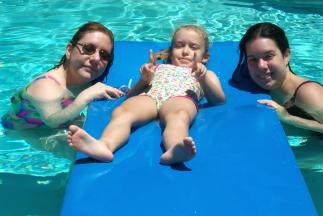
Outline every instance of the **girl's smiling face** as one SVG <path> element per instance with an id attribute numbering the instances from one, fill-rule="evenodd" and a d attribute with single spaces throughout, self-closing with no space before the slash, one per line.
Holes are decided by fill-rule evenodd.
<path id="1" fill-rule="evenodd" d="M 209 56 L 205 49 L 205 43 L 202 35 L 198 32 L 192 29 L 187 29 L 183 28 L 176 32 L 172 43 L 171 56 L 171 63 L 176 66 L 188 67 L 192 68 L 195 62 L 207 63 Z"/>

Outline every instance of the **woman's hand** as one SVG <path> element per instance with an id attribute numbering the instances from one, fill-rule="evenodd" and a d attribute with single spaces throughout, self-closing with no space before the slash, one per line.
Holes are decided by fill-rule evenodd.
<path id="1" fill-rule="evenodd" d="M 262 99 L 264 100 L 257 100 L 258 103 L 266 105 L 271 107 L 276 110 L 276 114 L 277 113 L 280 120 L 284 122 L 285 122 L 290 115 L 285 108 L 286 107 L 284 107 L 280 105 L 276 102 L 272 100 Z"/>
<path id="2" fill-rule="evenodd" d="M 323 124 L 316 120 L 307 119 L 289 114 L 285 108 L 274 101 L 272 100 L 258 100 L 259 103 L 264 104 L 268 106 L 273 107 L 276 111 L 280 120 L 285 123 L 296 127 L 321 133 L 323 133 Z"/>
<path id="3" fill-rule="evenodd" d="M 97 99 L 115 99 L 119 98 L 125 94 L 120 90 L 104 84 L 100 82 L 99 82 L 95 84 L 82 91 L 79 95 L 80 97 L 84 97 L 87 103 Z"/>

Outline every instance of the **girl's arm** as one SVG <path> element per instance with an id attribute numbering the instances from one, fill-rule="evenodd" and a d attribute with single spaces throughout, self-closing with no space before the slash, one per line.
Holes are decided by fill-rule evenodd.
<path id="1" fill-rule="evenodd" d="M 218 78 L 215 74 L 214 72 L 208 71 L 203 80 L 202 78 L 199 82 L 207 99 L 209 103 L 213 105 L 226 102 L 225 101 L 225 97 L 222 87 Z"/>
<path id="2" fill-rule="evenodd" d="M 213 105 L 221 103 L 224 103 L 225 99 L 225 96 L 220 82 L 218 78 L 213 71 L 208 71 L 204 64 L 200 63 L 196 63 L 192 71 L 193 75 L 197 78 L 203 90 L 205 96 L 209 103 Z"/>
<path id="3" fill-rule="evenodd" d="M 152 79 L 154 75 L 156 60 L 151 49 L 149 51 L 149 63 L 142 65 L 140 69 L 140 78 L 139 80 L 132 89 L 130 89 L 127 95 L 127 98 L 134 96 L 135 96 L 141 93 L 149 87 Z"/>
<path id="4" fill-rule="evenodd" d="M 134 86 L 134 87 L 130 89 L 126 96 L 128 98 L 138 95 L 144 91 L 149 85 L 142 79 L 140 79 Z"/>
<path id="5" fill-rule="evenodd" d="M 123 93 L 119 90 L 108 86 L 102 83 L 98 83 L 84 90 L 76 97 L 72 103 L 63 109 L 61 106 L 61 102 L 63 98 L 67 95 L 67 90 L 58 85 L 51 80 L 47 79 L 42 79 L 44 80 L 39 80 L 31 85 L 28 89 L 26 94 L 26 98 L 30 100 L 35 107 L 37 111 L 46 125 L 52 128 L 55 128 L 62 124 L 70 121 L 78 117 L 83 109 L 92 101 L 96 99 L 100 99 L 104 98 L 106 99 L 119 98 Z"/>

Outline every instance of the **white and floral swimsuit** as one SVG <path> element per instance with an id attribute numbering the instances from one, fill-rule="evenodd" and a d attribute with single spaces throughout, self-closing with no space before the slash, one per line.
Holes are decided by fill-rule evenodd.
<path id="1" fill-rule="evenodd" d="M 203 91 L 198 81 L 191 73 L 192 69 L 190 68 L 176 66 L 168 64 L 160 64 L 155 67 L 155 73 L 153 78 L 151 82 L 151 88 L 146 92 L 139 95 L 143 95 L 150 96 L 155 102 L 159 111 L 164 102 L 173 97 L 186 97 L 192 100 L 198 109 L 198 103 L 203 96 Z"/>

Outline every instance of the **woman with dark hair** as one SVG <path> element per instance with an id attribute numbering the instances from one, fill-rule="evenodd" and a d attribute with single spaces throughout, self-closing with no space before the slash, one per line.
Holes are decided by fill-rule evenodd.
<path id="1" fill-rule="evenodd" d="M 323 133 L 323 88 L 321 84 L 314 81 L 307 80 L 295 74 L 292 70 L 289 63 L 291 53 L 288 40 L 283 29 L 271 23 L 259 23 L 250 27 L 242 38 L 239 45 L 240 51 L 240 59 L 232 77 L 233 83 L 245 82 L 247 78 L 251 78 L 253 84 L 270 93 L 273 100 L 259 100 L 258 102 L 274 108 L 278 115 L 280 120 L 287 124 L 300 128 Z"/>
<path id="2" fill-rule="evenodd" d="M 2 118 L 1 123 L 5 128 L 14 129 L 22 129 L 44 127 L 56 128 L 65 126 L 65 124 L 80 117 L 81 111 L 92 101 L 96 99 L 106 98 L 107 99 L 120 97 L 124 92 L 101 83 L 106 77 L 113 62 L 114 56 L 114 40 L 113 33 L 100 23 L 94 22 L 89 22 L 80 27 L 67 46 L 65 53 L 58 65 L 46 72 L 38 76 L 27 85 L 15 94 L 11 99 L 11 106 L 8 112 Z"/>

